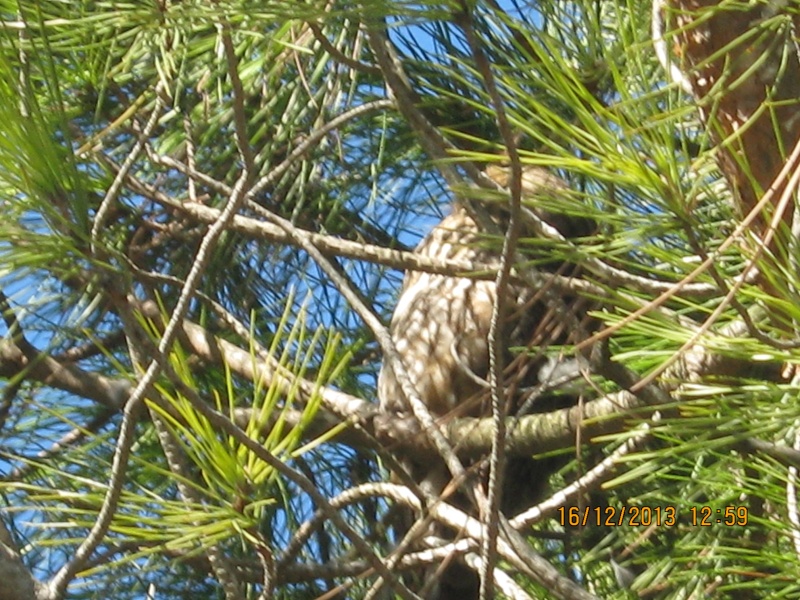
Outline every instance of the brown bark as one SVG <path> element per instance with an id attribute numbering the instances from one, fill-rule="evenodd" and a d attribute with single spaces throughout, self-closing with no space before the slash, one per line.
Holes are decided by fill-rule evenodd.
<path id="1" fill-rule="evenodd" d="M 699 102 L 705 123 L 719 149 L 718 157 L 720 168 L 731 185 L 741 216 L 747 215 L 774 181 L 800 136 L 800 60 L 792 32 L 800 29 L 800 12 L 789 3 L 720 2 L 716 0 L 668 0 L 667 5 L 675 31 L 676 52 L 681 62 L 681 68 Z M 765 208 L 753 223 L 754 232 L 762 236 L 774 210 L 774 204 Z M 791 226 L 793 208 L 790 204 L 781 219 Z M 772 198 L 777 202 L 786 186 L 786 177 Z"/>

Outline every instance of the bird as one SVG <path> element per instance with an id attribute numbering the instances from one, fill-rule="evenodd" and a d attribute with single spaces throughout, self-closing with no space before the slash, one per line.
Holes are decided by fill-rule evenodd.
<path id="1" fill-rule="evenodd" d="M 489 373 L 489 337 L 493 312 L 498 299 L 497 283 L 493 280 L 407 270 L 389 328 L 397 353 L 417 394 L 435 419 L 491 416 Z M 556 371 L 561 379 L 565 365 L 577 372 L 579 360 L 559 361 L 546 353 L 549 346 L 577 343 L 587 325 L 589 306 L 585 299 L 573 295 L 566 297 L 551 290 L 514 283 L 505 287 L 506 316 L 501 333 L 509 349 L 505 352 L 503 385 L 510 400 L 510 414 L 516 414 L 524 404 L 529 412 L 543 412 L 576 401 L 574 395 L 540 394 L 532 402 L 524 391 L 539 388 Z M 451 211 L 421 241 L 414 252 L 433 259 L 456 259 L 481 264 L 497 264 L 499 257 L 498 243 L 490 244 L 487 231 L 465 203 L 455 201 Z M 525 166 L 521 177 L 523 201 L 537 216 L 571 240 L 591 234 L 596 226 L 590 219 L 562 214 L 544 208 L 544 201 L 571 193 L 565 181 L 538 166 Z M 526 457 L 508 459 L 501 511 L 509 515 L 535 504 L 548 474 L 541 472 L 553 467 Z M 433 600 L 470 600 L 478 598 L 479 581 L 476 574 L 456 559 L 440 573 L 423 577 L 437 579 L 427 597 Z M 450 482 L 451 474 L 439 456 L 400 459 L 410 478 L 430 497 L 440 497 Z M 392 417 L 406 418 L 412 414 L 392 364 L 384 360 L 378 378 L 379 413 Z M 560 258 L 548 258 L 541 246 L 531 252 L 539 270 L 575 277 L 581 268 Z M 486 205 L 490 223 L 500 233 L 508 224 L 507 204 L 493 202 Z M 501 165 L 490 165 L 485 173 L 501 187 L 508 187 L 511 170 Z M 447 500 L 468 510 L 465 494 Z M 536 235 L 527 225 L 521 234 L 525 237 Z M 510 348 L 528 348 L 516 355 Z"/>

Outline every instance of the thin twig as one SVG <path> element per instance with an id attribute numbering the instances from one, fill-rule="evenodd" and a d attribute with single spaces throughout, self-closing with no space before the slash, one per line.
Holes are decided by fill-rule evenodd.
<path id="1" fill-rule="evenodd" d="M 437 167 L 449 186 L 454 189 L 464 181 L 454 166 L 449 162 L 450 156 L 447 151 L 456 149 L 430 122 L 418 108 L 419 100 L 411 85 L 393 46 L 388 39 L 385 30 L 372 25 L 366 25 L 367 38 L 391 94 L 396 101 L 397 108 L 406 119 L 417 135 L 423 148 L 432 160 L 437 161 Z M 477 171 L 472 165 L 464 164 L 464 168 L 474 181 L 479 177 Z"/>
<path id="2" fill-rule="evenodd" d="M 599 485 L 613 476 L 616 470 L 618 462 L 623 457 L 636 451 L 651 435 L 651 423 L 657 423 L 661 418 L 657 411 L 650 421 L 642 423 L 631 433 L 631 437 L 611 454 L 578 479 L 560 490 L 546 500 L 510 519 L 509 523 L 515 530 L 522 530 L 532 526 L 553 514 L 556 510 L 578 504 L 578 499 L 588 490 L 596 489 Z"/>
<path id="3" fill-rule="evenodd" d="M 563 575 L 545 559 L 534 551 L 523 536 L 516 531 L 505 528 L 497 543 L 499 554 L 514 568 L 531 577 L 551 593 L 552 597 L 573 600 L 597 600 L 597 598 Z M 446 526 L 479 543 L 484 535 L 484 528 L 480 521 L 470 516 L 463 511 L 443 502 L 439 502 L 432 506 L 427 507 L 432 516 Z M 388 483 L 369 483 L 354 489 L 368 488 L 371 494 L 384 495 L 417 511 L 421 510 L 420 500 L 404 486 Z"/>
<path id="4" fill-rule="evenodd" d="M 798 140 L 785 164 L 763 197 L 753 208 L 747 216 L 726 241 L 734 239 L 741 230 L 761 213 L 762 208 L 769 202 L 791 172 L 789 179 L 777 204 L 763 239 L 757 240 L 758 245 L 755 251 L 746 264 L 742 273 L 717 307 L 698 330 L 694 332 L 687 342 L 668 359 L 633 387 L 632 391 L 653 381 L 668 369 L 687 351 L 698 342 L 701 338 L 712 326 L 744 284 L 750 271 L 754 269 L 759 259 L 770 245 L 787 209 L 800 182 L 800 170 L 796 166 L 800 160 L 800 140 Z M 712 264 L 707 260 L 702 264 L 708 266 Z"/>
<path id="5" fill-rule="evenodd" d="M 90 435 L 95 434 L 108 423 L 116 412 L 106 408 L 102 410 L 84 425 L 73 429 L 65 434 L 48 448 L 37 453 L 34 461 L 28 461 L 13 470 L 7 477 L 3 477 L 2 481 L 20 481 L 32 471 L 38 468 L 41 463 L 54 457 L 83 440 Z M 10 460 L 14 457 L 4 453 L 6 459 Z"/>
<path id="6" fill-rule="evenodd" d="M 134 439 L 136 416 L 140 405 L 161 370 L 156 356 L 151 362 L 130 397 L 125 408 L 111 468 L 111 474 L 104 500 L 95 522 L 87 536 L 76 550 L 74 556 L 57 572 L 48 585 L 53 598 L 62 598 L 70 582 L 95 550 L 102 542 L 111 524 L 121 493 L 127 464 Z M 165 328 L 157 350 L 160 356 L 166 356 L 175 340 L 196 288 L 210 260 L 216 243 L 245 199 L 251 174 L 246 165 L 242 170 L 232 193 L 218 220 L 209 229 L 201 243 L 176 305 Z M 249 150 L 247 146 L 246 119 L 241 97 L 239 102 L 234 102 L 235 118 L 237 129 L 237 140 L 241 142 L 241 150 L 245 165 L 252 163 L 252 156 L 247 160 Z"/>
<path id="7" fill-rule="evenodd" d="M 317 144 L 330 132 L 351 120 L 366 113 L 391 107 L 393 103 L 388 100 L 376 100 L 353 108 L 337 116 L 310 132 L 284 160 L 267 174 L 256 182 L 247 195 L 247 200 L 253 200 L 267 187 L 271 185 L 276 181 L 301 157 Z"/>
<path id="8" fill-rule="evenodd" d="M 353 70 L 362 73 L 370 75 L 380 75 L 381 71 L 378 67 L 361 62 L 358 60 L 346 55 L 330 42 L 320 26 L 313 22 L 308 22 L 307 24 L 322 48 L 336 60 Z"/>
<path id="9" fill-rule="evenodd" d="M 379 575 L 389 581 L 400 595 L 408 600 L 421 600 L 398 581 L 397 577 L 388 569 L 370 546 L 347 522 L 338 511 L 332 508 L 329 502 L 312 481 L 267 450 L 264 445 L 251 438 L 226 416 L 215 410 L 200 398 L 194 390 L 185 385 L 166 361 L 165 357 L 159 356 L 164 372 L 200 415 L 206 419 L 214 428 L 230 437 L 272 468 L 295 483 L 328 516 L 332 522 L 354 545 L 359 555 L 367 559 Z"/>
<path id="10" fill-rule="evenodd" d="M 464 468 L 441 431 L 439 426 L 418 394 L 405 367 L 388 330 L 361 299 L 347 278 L 339 270 L 332 266 L 328 260 L 317 248 L 301 235 L 298 235 L 297 230 L 289 221 L 273 214 L 272 221 L 282 229 L 315 260 L 318 265 L 327 275 L 350 305 L 373 333 L 382 349 L 384 357 L 395 373 L 404 395 L 408 400 L 414 416 L 418 419 L 426 435 L 440 454 L 455 479 L 463 476 Z"/>
<path id="11" fill-rule="evenodd" d="M 486 530 L 480 550 L 480 600 L 491 600 L 494 595 L 494 574 L 497 561 L 496 543 L 499 530 L 505 463 L 505 419 L 508 414 L 508 407 L 503 380 L 505 343 L 503 328 L 507 310 L 505 298 L 510 284 L 512 269 L 515 262 L 517 242 L 520 232 L 522 181 L 522 171 L 513 133 L 489 63 L 475 31 L 470 7 L 463 0 L 457 20 L 464 32 L 474 60 L 490 98 L 498 126 L 508 155 L 510 174 L 508 181 L 510 197 L 508 209 L 508 223 L 503 240 L 499 266 L 495 280 L 495 303 L 492 309 L 488 338 L 489 354 L 489 380 L 491 403 L 491 415 L 494 428 L 490 458 L 487 505 L 482 508 Z"/>
<path id="12" fill-rule="evenodd" d="M 690 273 L 680 281 L 673 284 L 656 298 L 619 321 L 613 325 L 609 326 L 577 345 L 576 350 L 585 348 L 621 329 L 648 312 L 660 306 L 686 288 L 686 286 L 709 268 L 731 246 L 743 238 L 745 233 L 753 222 L 758 218 L 762 211 L 772 200 L 777 190 L 793 167 L 800 154 L 800 141 L 795 146 L 791 155 L 773 183 L 760 200 L 713 253 Z M 747 272 L 754 267 L 754 261 L 749 261 L 743 273 L 739 276 L 737 290 L 748 280 L 746 276 Z M 785 204 L 782 198 L 791 197 L 791 186 L 781 199 L 781 204 Z M 792 175 L 799 177 L 800 169 Z M 781 212 L 776 210 L 775 214 L 780 218 Z"/>
<path id="13" fill-rule="evenodd" d="M 701 273 L 692 274 L 691 278 L 676 282 L 662 281 L 647 277 L 638 276 L 604 263 L 596 258 L 588 256 L 582 265 L 609 286 L 626 287 L 648 295 L 667 294 L 669 298 L 676 294 L 676 285 L 681 284 L 679 289 L 685 297 L 708 298 L 719 293 L 717 286 L 690 282 Z M 321 250 L 349 257 L 367 260 L 400 268 L 440 273 L 425 266 L 432 264 L 442 264 L 443 261 L 419 256 L 413 253 L 405 253 L 367 244 L 362 244 L 316 233 L 304 232 L 313 238 L 315 243 Z M 205 222 L 212 222 L 216 220 L 215 214 L 218 210 L 202 205 L 177 201 L 147 185 L 129 177 L 130 182 L 154 201 L 189 214 Z M 193 169 L 173 158 L 153 154 L 152 159 L 156 162 L 177 170 L 222 194 L 230 194 L 230 189 L 227 185 Z M 251 235 L 258 234 L 273 241 L 286 243 L 290 241 L 284 233 L 272 225 L 237 215 L 233 227 Z M 569 247 L 574 245 L 564 238 L 561 233 L 530 211 L 525 210 L 525 217 L 537 234 Z M 474 172 L 474 179 L 480 186 L 496 190 L 498 185 L 482 173 Z M 494 266 L 484 279 L 494 279 L 498 266 Z M 405 256 L 408 260 L 396 261 L 386 256 Z M 278 174 L 269 176 L 270 183 L 286 170 L 282 168 Z M 390 102 L 383 100 L 370 103 L 373 107 L 379 103 Z M 464 180 L 457 180 L 459 185 L 463 185 Z M 470 271 L 461 268 L 462 274 Z M 450 264 L 459 264 L 458 260 Z"/>
<path id="14" fill-rule="evenodd" d="M 106 218 L 113 207 L 125 181 L 127 176 L 144 148 L 147 140 L 152 134 L 160 116 L 163 105 L 159 86 L 155 91 L 155 100 L 153 109 L 149 119 L 133 147 L 126 157 L 116 174 L 114 180 L 107 190 L 95 216 L 91 232 L 91 246 L 92 254 L 99 257 L 105 255 L 105 251 L 100 249 L 98 245 L 105 223 Z"/>

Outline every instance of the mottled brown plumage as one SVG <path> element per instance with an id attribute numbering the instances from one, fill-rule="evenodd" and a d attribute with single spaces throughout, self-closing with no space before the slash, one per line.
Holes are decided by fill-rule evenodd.
<path id="1" fill-rule="evenodd" d="M 488 348 L 487 339 L 493 307 L 496 301 L 495 282 L 409 271 L 405 278 L 400 298 L 392 318 L 391 332 L 398 351 L 418 393 L 432 413 L 441 416 L 456 411 L 462 416 L 480 414 L 479 406 L 465 402 L 481 390 L 475 376 L 483 377 L 488 363 Z M 494 253 L 478 248 L 480 241 L 476 222 L 460 207 L 455 207 L 454 211 L 437 225 L 416 249 L 419 254 L 433 258 L 446 258 L 488 262 L 494 258 Z M 382 411 L 404 412 L 408 409 L 390 366 L 385 365 L 381 372 L 378 387 Z"/>
<path id="2" fill-rule="evenodd" d="M 491 415 L 487 378 L 489 363 L 489 334 L 497 293 L 496 282 L 418 272 L 407 272 L 390 327 L 391 333 L 404 366 L 419 396 L 435 418 Z M 571 324 L 584 319 L 586 310 L 581 299 L 560 297 L 553 302 L 553 291 L 510 285 L 506 289 L 507 318 L 502 331 L 508 347 L 529 347 L 529 352 L 517 355 L 507 352 L 504 385 L 510 394 L 512 415 L 524 398 L 522 391 L 538 384 L 547 361 L 544 351 L 548 346 L 579 342 L 580 332 Z M 415 251 L 431 258 L 451 258 L 489 264 L 497 261 L 497 244 L 490 245 L 475 219 L 461 205 L 455 205 L 451 214 L 443 219 L 420 243 Z M 508 462 L 504 512 L 512 512 L 534 504 L 548 475 L 546 465 L 529 459 L 513 459 Z M 469 600 L 477 596 L 477 578 L 463 566 L 455 564 L 442 574 L 437 591 L 428 598 Z M 406 460 L 405 465 L 412 478 L 433 497 L 440 495 L 450 480 L 449 472 L 438 456 L 425 460 Z M 410 410 L 391 365 L 385 363 L 379 376 L 378 391 L 381 411 L 386 414 L 408 416 Z M 560 179 L 538 168 L 527 168 L 523 177 L 523 194 L 529 201 L 545 195 L 566 193 L 567 187 Z M 553 214 L 535 208 L 536 213 L 568 238 L 587 234 L 587 221 Z M 573 275 L 577 267 L 557 261 L 539 261 L 541 269 Z M 499 167 L 490 167 L 487 173 L 501 185 L 507 185 L 507 171 Z M 502 211 L 492 211 L 501 232 L 506 227 Z M 553 406 L 536 400 L 533 411 L 547 410 Z M 571 311 L 575 319 L 565 318 L 564 310 Z M 465 499 L 455 498 L 456 503 L 466 505 Z M 523 235 L 533 236 L 528 229 Z"/>

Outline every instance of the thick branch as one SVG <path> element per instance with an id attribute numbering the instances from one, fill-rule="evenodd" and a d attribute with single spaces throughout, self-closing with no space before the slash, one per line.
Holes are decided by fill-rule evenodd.
<path id="1" fill-rule="evenodd" d="M 462 276 L 466 274 L 476 279 L 492 280 L 496 277 L 497 265 L 476 263 L 470 261 L 449 259 L 435 259 L 412 252 L 401 251 L 342 239 L 327 235 L 307 231 L 297 228 L 296 233 L 324 253 L 360 260 L 365 260 L 399 269 Z M 236 216 L 232 223 L 232 229 L 251 236 L 281 244 L 297 245 L 296 241 L 277 225 L 243 216 Z M 625 285 L 647 293 L 658 293 L 674 289 L 675 282 L 647 279 L 629 274 L 624 275 L 617 270 L 601 268 L 605 280 L 611 285 Z M 201 204 L 176 201 L 165 195 L 143 188 L 142 192 L 151 193 L 156 201 L 187 214 L 201 222 L 212 223 L 218 218 L 219 210 Z M 563 277 L 553 274 L 542 274 L 548 284 L 567 291 L 589 293 L 596 296 L 606 295 L 607 291 L 601 287 L 582 280 Z M 718 293 L 716 286 L 701 284 L 685 284 L 681 288 L 682 296 L 703 298 L 712 296 Z M 526 271 L 524 277 L 517 274 L 511 278 L 514 283 L 530 283 L 534 275 Z"/>
<path id="2" fill-rule="evenodd" d="M 23 352 L 21 348 L 8 340 L 0 340 L 0 376 L 9 379 L 21 376 L 32 379 L 61 390 L 90 399 L 114 410 L 120 410 L 127 399 L 131 387 L 127 380 L 109 378 L 92 372 L 83 370 L 73 365 L 63 364 L 30 346 L 32 352 Z"/>
<path id="3" fill-rule="evenodd" d="M 682 68 L 692 90 L 699 101 L 703 117 L 720 150 L 718 155 L 721 168 L 736 193 L 741 215 L 747 215 L 776 178 L 784 163 L 788 152 L 800 140 L 800 57 L 793 37 L 800 28 L 800 14 L 794 13 L 783 2 L 728 3 L 717 0 L 669 0 L 666 5 L 675 16 L 676 33 L 674 37 L 680 47 Z M 755 227 L 762 234 L 770 219 L 769 213 L 758 216 Z M 783 214 L 784 222 L 790 225 L 793 211 L 791 207 Z M 775 192 L 776 199 L 781 196 L 785 182 Z"/>
<path id="4" fill-rule="evenodd" d="M 181 342 L 195 355 L 212 364 L 225 364 L 234 373 L 251 381 L 276 382 L 283 391 L 295 388 L 301 401 L 307 401 L 315 391 L 320 395 L 324 406 L 306 432 L 309 437 L 317 437 L 346 421 L 370 431 L 378 406 L 373 402 L 327 387 L 316 388 L 313 382 L 303 379 L 298 382 L 296 376 L 276 363 L 266 360 L 254 360 L 249 351 L 211 334 L 205 328 L 185 319 L 181 326 Z M 573 443 L 578 428 L 586 438 L 623 431 L 632 419 L 638 419 L 637 411 L 654 404 L 655 400 L 623 391 L 584 404 L 582 410 L 574 407 L 549 413 L 507 418 L 507 447 L 510 456 L 524 456 L 568 446 Z M 40 354 L 28 372 L 30 377 L 54 387 L 92 399 L 118 410 L 130 390 L 129 381 L 122 379 L 111 379 L 59 363 L 50 357 Z M 680 382 L 697 381 L 711 374 L 722 376 L 741 374 L 743 366 L 741 359 L 731 358 L 698 346 L 664 375 L 664 380 Z M 447 435 L 462 456 L 485 455 L 491 446 L 491 419 L 459 418 L 446 423 Z M 397 446 L 407 453 L 429 456 L 429 451 L 421 437 L 409 435 L 414 429 L 414 419 L 393 419 L 383 441 L 386 445 Z M 29 363 L 20 350 L 7 342 L 0 342 L 0 375 L 8 377 L 19 373 Z M 358 447 L 372 444 L 362 434 L 351 429 L 337 437 L 336 441 Z M 161 312 L 153 302 L 139 306 L 144 315 L 155 320 L 161 319 Z M 740 323 L 731 325 L 721 334 L 735 337 L 744 333 L 746 327 Z M 235 415 L 241 423 L 249 417 L 248 408 L 240 408 Z M 674 388 L 671 395 L 678 396 L 681 388 Z M 665 395 L 671 391 L 662 387 Z"/>

